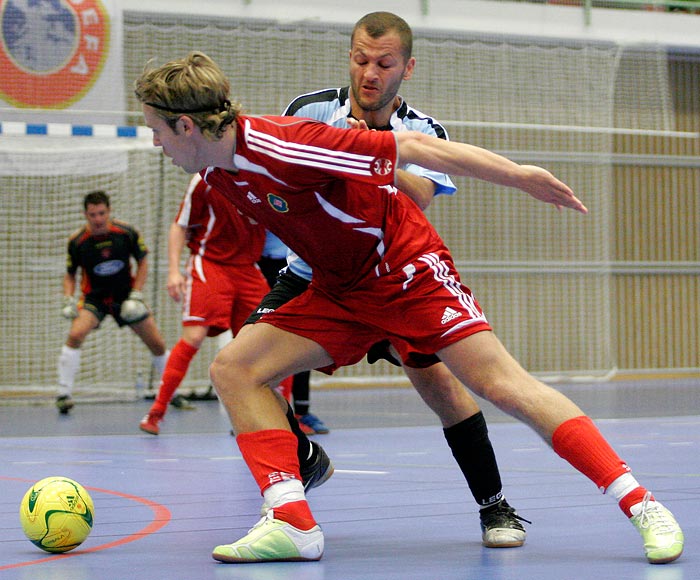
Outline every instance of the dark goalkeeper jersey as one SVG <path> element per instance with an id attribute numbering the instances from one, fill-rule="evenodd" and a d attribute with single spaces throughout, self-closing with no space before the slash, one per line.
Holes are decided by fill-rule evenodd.
<path id="1" fill-rule="evenodd" d="M 113 220 L 108 233 L 101 235 L 93 235 L 86 226 L 71 235 L 68 243 L 67 272 L 74 276 L 78 269 L 82 269 L 81 286 L 82 293 L 101 300 L 112 298 L 119 303 L 127 298 L 132 286 L 132 278 L 130 260 L 132 255 L 138 262 L 147 255 L 148 251 L 140 234 L 135 228 L 124 222 Z"/>

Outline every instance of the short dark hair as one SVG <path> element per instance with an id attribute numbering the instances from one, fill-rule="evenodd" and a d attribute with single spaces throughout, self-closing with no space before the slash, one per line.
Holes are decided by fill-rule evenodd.
<path id="1" fill-rule="evenodd" d="M 88 205 L 98 205 L 102 204 L 106 205 L 106 207 L 110 208 L 110 199 L 108 195 L 105 191 L 101 190 L 95 190 L 85 195 L 83 202 L 84 209 L 87 210 Z"/>
<path id="2" fill-rule="evenodd" d="M 355 32 L 359 29 L 364 29 L 371 38 L 375 39 L 379 38 L 392 31 L 396 31 L 399 36 L 401 43 L 402 53 L 407 61 L 412 55 L 412 45 L 413 35 L 410 26 L 399 16 L 389 12 L 378 11 L 370 13 L 362 17 L 354 26 L 351 38 L 351 45 L 354 40 Z"/>

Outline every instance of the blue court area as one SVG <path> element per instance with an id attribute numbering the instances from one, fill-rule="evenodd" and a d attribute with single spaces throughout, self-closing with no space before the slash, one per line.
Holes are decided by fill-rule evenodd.
<path id="1" fill-rule="evenodd" d="M 598 425 L 636 474 L 677 517 L 686 534 L 686 551 L 676 563 L 654 567 L 645 561 L 639 535 L 611 499 L 598 493 L 593 484 L 560 459 L 529 429 L 485 409 L 508 500 L 531 523 L 524 547 L 508 549 L 482 548 L 477 508 L 434 419 L 411 397 L 388 427 L 389 408 L 400 398 L 413 396 L 412 391 L 378 392 L 376 399 L 390 402 L 382 408 L 366 392 L 367 409 L 358 412 L 359 422 L 352 428 L 346 392 L 319 393 L 315 409 L 333 429 L 330 434 L 315 437 L 332 458 L 337 471 L 326 484 L 308 493 L 311 506 L 325 533 L 326 548 L 322 561 L 313 563 L 221 564 L 211 558 L 212 547 L 238 539 L 257 521 L 261 498 L 229 432 L 227 419 L 216 401 L 198 404 L 197 411 L 170 411 L 160 437 L 141 434 L 136 427 L 148 404 L 77 405 L 70 417 L 60 417 L 52 406 L 0 407 L 0 530 L 0 578 L 41 580 L 194 579 L 296 580 L 413 579 L 535 580 L 598 579 L 690 580 L 700 578 L 700 416 L 692 398 L 685 400 L 687 412 L 655 417 L 600 418 Z M 96 506 L 94 531 L 81 547 L 64 555 L 51 555 L 38 550 L 24 537 L 18 521 L 19 501 L 32 482 L 50 475 L 65 475 L 87 486 Z"/>

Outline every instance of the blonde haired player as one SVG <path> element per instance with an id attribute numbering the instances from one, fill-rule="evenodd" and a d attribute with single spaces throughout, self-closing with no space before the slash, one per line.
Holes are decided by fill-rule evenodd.
<path id="1" fill-rule="evenodd" d="M 673 515 L 639 484 L 593 423 L 573 401 L 529 375 L 500 344 L 471 291 L 461 283 L 448 249 L 420 209 L 395 189 L 396 169 L 409 162 L 443 173 L 471 177 L 522 190 L 539 201 L 584 213 L 588 211 L 568 186 L 540 167 L 517 164 L 492 152 L 463 143 L 449 142 L 414 131 L 392 132 L 339 129 L 317 122 L 289 117 L 247 117 L 229 102 L 230 84 L 214 61 L 204 54 L 195 51 L 184 58 L 144 71 L 134 85 L 155 144 L 177 165 L 192 173 L 203 171 L 204 178 L 246 214 L 266 226 L 313 268 L 314 280 L 306 292 L 248 328 L 218 354 L 211 367 L 212 380 L 231 419 L 240 450 L 263 495 L 267 513 L 242 539 L 214 548 L 213 558 L 226 562 L 249 562 L 317 560 L 323 556 L 324 536 L 306 501 L 296 449 L 298 445 L 270 384 L 299 371 L 316 368 L 330 370 L 359 361 L 374 343 L 388 338 L 408 365 L 414 353 L 436 354 L 465 386 L 531 427 L 561 456 L 614 498 L 643 538 L 646 557 L 652 563 L 671 562 L 681 555 L 685 538 Z"/>

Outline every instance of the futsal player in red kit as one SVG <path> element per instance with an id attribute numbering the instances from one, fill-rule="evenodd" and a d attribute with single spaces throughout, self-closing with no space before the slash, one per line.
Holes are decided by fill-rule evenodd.
<path id="1" fill-rule="evenodd" d="M 408 162 L 448 174 L 471 177 L 522 190 L 540 201 L 584 213 L 588 211 L 568 186 L 540 167 L 519 164 L 480 148 L 411 131 L 394 132 L 338 129 L 318 122 L 287 117 L 248 117 L 229 101 L 230 85 L 219 67 L 207 56 L 198 52 L 144 72 L 134 85 L 155 145 L 188 173 L 202 172 L 205 180 L 245 213 L 269 229 L 311 266 L 315 275 L 307 291 L 250 326 L 218 354 L 211 366 L 211 378 L 232 422 L 240 451 L 263 495 L 266 514 L 243 538 L 214 548 L 213 557 L 223 563 L 314 560 L 321 559 L 325 540 L 305 498 L 296 441 L 275 392 L 269 386 L 290 375 L 307 369 L 333 369 L 360 361 L 373 344 L 388 339 L 408 366 L 420 364 L 421 356 L 435 354 L 465 386 L 534 429 L 557 453 L 613 497 L 642 536 L 647 559 L 653 563 L 671 562 L 681 555 L 685 538 L 670 511 L 639 483 L 593 423 L 573 401 L 529 375 L 499 342 L 471 291 L 461 282 L 447 247 L 418 207 L 394 187 L 396 169 Z"/>
<path id="2" fill-rule="evenodd" d="M 224 197 L 195 174 L 185 194 L 174 222 L 170 226 L 168 244 L 168 274 L 167 289 L 171 299 L 182 303 L 182 336 L 171 351 L 152 407 L 140 423 L 140 430 L 158 436 L 161 421 L 176 390 L 184 378 L 191 362 L 207 336 L 216 336 L 230 329 L 235 336 L 247 317 L 269 290 L 269 286 L 256 263 L 260 257 L 265 239 L 265 229 L 258 223 L 244 216 Z M 181 256 L 186 246 L 190 253 L 186 266 L 186 274 L 181 273 Z"/>

